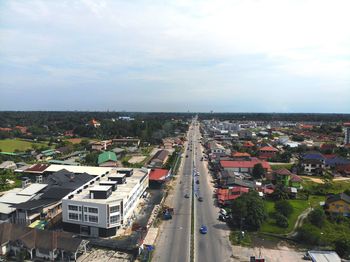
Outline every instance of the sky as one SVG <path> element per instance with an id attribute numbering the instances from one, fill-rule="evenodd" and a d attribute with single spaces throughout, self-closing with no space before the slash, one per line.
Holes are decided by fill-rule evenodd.
<path id="1" fill-rule="evenodd" d="M 0 110 L 44 110 L 121 111 L 234 112 L 271 112 L 350 113 L 350 0 L 177 0 L 125 0 L 121 1 L 73 0 L 54 0 L 34 1 L 0 0 Z"/>

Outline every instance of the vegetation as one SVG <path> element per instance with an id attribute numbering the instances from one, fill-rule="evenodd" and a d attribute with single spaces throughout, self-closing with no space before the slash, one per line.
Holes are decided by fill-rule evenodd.
<path id="1" fill-rule="evenodd" d="M 19 187 L 21 184 L 21 180 L 15 174 L 12 170 L 4 169 L 5 170 L 0 170 L 0 191 L 5 191 L 15 187 Z"/>
<path id="2" fill-rule="evenodd" d="M 316 208 L 308 215 L 308 219 L 310 223 L 317 227 L 322 228 L 322 227 L 324 223 L 326 218 L 324 210 L 320 208 Z"/>
<path id="3" fill-rule="evenodd" d="M 293 207 L 290 203 L 289 201 L 285 200 L 282 200 L 275 202 L 275 210 L 279 213 L 283 215 L 285 217 L 289 217 L 293 212 Z"/>
<path id="4" fill-rule="evenodd" d="M 0 151 L 5 152 L 24 152 L 31 149 L 46 148 L 47 148 L 47 143 L 40 143 L 27 141 L 19 139 L 3 139 L 5 140 L 0 140 Z"/>
<path id="5" fill-rule="evenodd" d="M 244 232 L 242 235 L 242 231 L 231 231 L 230 236 L 229 234 L 229 239 L 232 245 L 238 245 L 247 246 L 251 246 L 252 244 L 252 240 L 250 236 L 249 232 Z"/>
<path id="6" fill-rule="evenodd" d="M 264 206 L 264 202 L 255 191 L 251 191 L 251 192 L 244 194 L 236 199 L 232 204 L 231 207 L 232 212 L 232 216 L 229 222 L 233 227 L 240 228 L 242 229 L 244 227 L 248 229 L 254 230 L 258 230 L 266 218 L 267 216 Z"/>
<path id="7" fill-rule="evenodd" d="M 261 163 L 257 163 L 259 164 L 254 165 L 252 173 L 252 176 L 256 179 L 260 179 L 265 175 L 265 171 Z"/>

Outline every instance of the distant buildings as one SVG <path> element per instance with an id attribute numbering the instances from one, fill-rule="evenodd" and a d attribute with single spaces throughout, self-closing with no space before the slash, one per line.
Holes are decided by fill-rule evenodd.
<path id="1" fill-rule="evenodd" d="M 251 160 L 224 160 L 220 161 L 220 166 L 221 164 L 222 169 L 231 171 L 235 172 L 248 173 L 252 173 L 252 171 L 255 165 L 260 163 L 265 171 L 267 172 L 271 171 L 271 168 L 268 162 L 254 158 L 249 159 Z"/>
<path id="2" fill-rule="evenodd" d="M 350 144 L 350 123 L 345 123 L 343 124 L 344 130 L 344 144 Z"/>
<path id="3" fill-rule="evenodd" d="M 325 208 L 326 212 L 327 212 L 334 215 L 340 215 L 350 217 L 350 196 L 344 193 L 334 195 L 330 196 L 326 199 L 325 206 Z"/>

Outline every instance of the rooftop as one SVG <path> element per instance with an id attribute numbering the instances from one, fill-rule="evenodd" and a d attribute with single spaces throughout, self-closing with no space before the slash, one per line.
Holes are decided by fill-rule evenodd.
<path id="1" fill-rule="evenodd" d="M 98 163 L 99 165 L 108 161 L 115 161 L 113 162 L 117 161 L 117 157 L 115 153 L 110 151 L 106 151 L 102 153 L 98 156 Z"/>
<path id="2" fill-rule="evenodd" d="M 114 169 L 111 167 L 105 167 L 85 166 L 81 166 L 61 165 L 51 165 L 44 171 L 47 172 L 56 172 L 61 170 L 64 169 L 68 171 L 73 173 L 78 174 L 86 173 L 90 175 L 95 176 L 101 175 Z"/>
<path id="3" fill-rule="evenodd" d="M 33 165 L 24 171 L 27 173 L 34 173 L 41 174 L 50 166 L 47 164 L 35 164 Z"/>

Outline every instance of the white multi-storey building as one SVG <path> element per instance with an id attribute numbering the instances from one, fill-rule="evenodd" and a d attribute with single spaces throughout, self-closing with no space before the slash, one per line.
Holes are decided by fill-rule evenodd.
<path id="1" fill-rule="evenodd" d="M 344 140 L 344 144 L 350 144 L 350 123 L 344 123 L 344 135 L 345 133 Z"/>
<path id="2" fill-rule="evenodd" d="M 117 235 L 117 229 L 124 225 L 130 224 L 134 210 L 137 206 L 141 197 L 147 188 L 149 183 L 149 169 L 131 169 L 117 168 L 103 174 L 99 175 L 90 181 L 66 196 L 62 201 L 62 218 L 64 230 L 90 236 L 95 236 L 108 237 Z"/>

